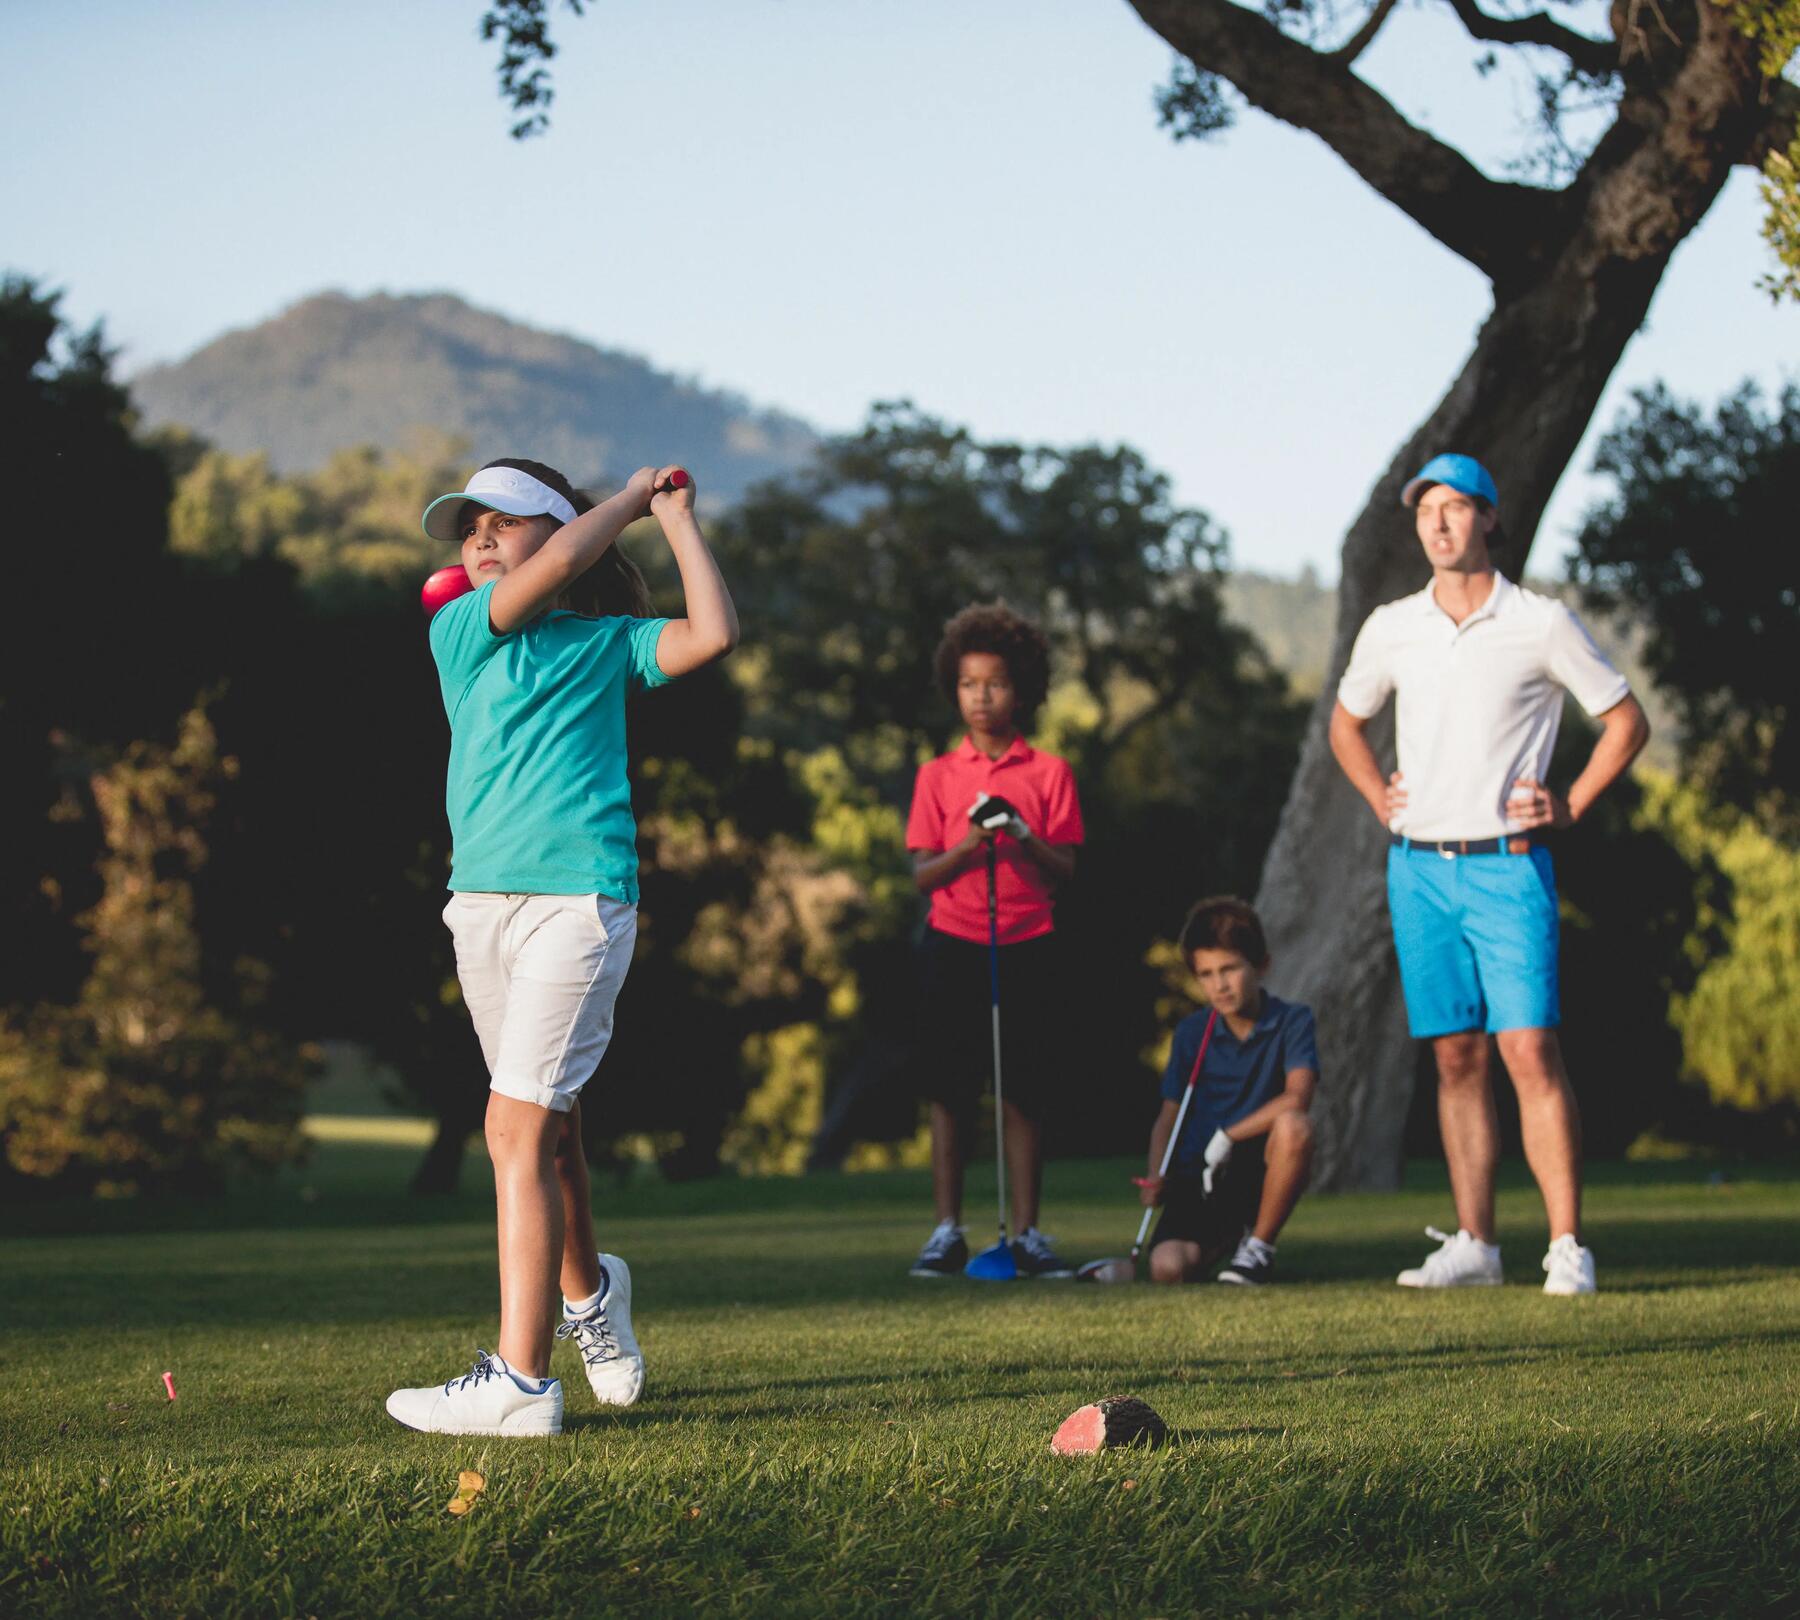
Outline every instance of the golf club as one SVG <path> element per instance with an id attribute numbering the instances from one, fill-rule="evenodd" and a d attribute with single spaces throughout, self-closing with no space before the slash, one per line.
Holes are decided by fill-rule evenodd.
<path id="1" fill-rule="evenodd" d="M 989 836 L 985 854 L 989 932 L 990 995 L 999 1237 L 995 1245 L 972 1256 L 965 1266 L 965 1275 L 975 1280 L 1017 1280 L 1018 1270 L 1009 1240 L 1005 1160 L 997 918 L 997 856 L 995 838 Z M 972 822 L 993 834 L 1017 814 L 1008 802 L 997 797 L 983 797 L 970 813 Z"/>
<path id="2" fill-rule="evenodd" d="M 1150 1204 L 1145 1209 L 1128 1258 L 1113 1257 L 1090 1262 L 1078 1269 L 1077 1280 L 1105 1283 L 1133 1282 L 1136 1278 L 1136 1265 L 1157 1207 Z M 1214 1007 L 1209 1013 L 1194 1064 L 1182 1096 L 1176 1117 L 1164 1150 L 1159 1171 L 1159 1178 L 1165 1179 L 1177 1144 L 1218 1016 Z"/>

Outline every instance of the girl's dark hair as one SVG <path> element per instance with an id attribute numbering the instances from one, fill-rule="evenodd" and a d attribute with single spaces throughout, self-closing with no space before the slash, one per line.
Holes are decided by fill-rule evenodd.
<path id="1" fill-rule="evenodd" d="M 1269 958 L 1264 930 L 1256 911 L 1246 902 L 1231 895 L 1203 899 L 1193 906 L 1183 924 L 1179 944 L 1183 959 L 1190 962 L 1195 951 L 1206 949 L 1233 950 L 1254 966 L 1259 966 Z"/>
<path id="2" fill-rule="evenodd" d="M 989 653 L 1003 658 L 1015 691 L 1018 729 L 1027 729 L 1047 696 L 1049 680 L 1049 650 L 1046 637 L 1035 624 L 1010 610 L 1003 601 L 969 606 L 948 620 L 934 657 L 934 670 L 940 688 L 953 707 L 956 703 L 961 658 L 970 653 Z"/>
<path id="3" fill-rule="evenodd" d="M 591 568 L 565 588 L 556 601 L 556 607 L 590 618 L 613 616 L 654 617 L 654 609 L 645 577 L 616 541 Z M 485 465 L 491 468 L 508 468 L 525 472 L 569 500 L 578 515 L 593 509 L 596 503 L 589 494 L 574 487 L 563 473 L 538 461 L 521 458 L 499 458 Z"/>

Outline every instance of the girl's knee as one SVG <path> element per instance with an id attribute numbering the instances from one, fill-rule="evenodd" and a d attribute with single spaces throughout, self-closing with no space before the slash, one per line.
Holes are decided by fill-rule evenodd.
<path id="1" fill-rule="evenodd" d="M 484 1133 L 490 1157 L 497 1164 L 542 1159 L 555 1152 L 560 1136 L 562 1117 L 540 1106 L 494 1093 L 490 1097 L 485 1119 Z"/>

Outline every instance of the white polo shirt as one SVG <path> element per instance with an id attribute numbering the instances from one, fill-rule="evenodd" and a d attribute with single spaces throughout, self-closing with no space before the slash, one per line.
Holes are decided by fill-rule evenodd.
<path id="1" fill-rule="evenodd" d="M 1397 752 L 1409 802 L 1391 830 L 1422 840 L 1490 838 L 1518 830 L 1505 811 L 1509 793 L 1520 776 L 1545 780 L 1557 737 L 1565 687 L 1591 716 L 1609 710 L 1629 694 L 1629 685 L 1601 653 L 1576 615 L 1561 602 L 1514 585 L 1498 572 L 1485 604 L 1458 625 L 1437 605 L 1432 587 L 1376 609 L 1361 628 L 1336 696 L 1345 709 L 1362 720 L 1375 716 L 1391 692 L 1396 698 Z"/>

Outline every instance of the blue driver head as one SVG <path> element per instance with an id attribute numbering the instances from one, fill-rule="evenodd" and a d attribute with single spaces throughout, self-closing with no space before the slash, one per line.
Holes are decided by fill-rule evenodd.
<path id="1" fill-rule="evenodd" d="M 1002 1241 L 972 1256 L 965 1266 L 965 1275 L 974 1280 L 1003 1281 L 1017 1280 L 1018 1275 L 1017 1265 L 1010 1244 Z"/>

